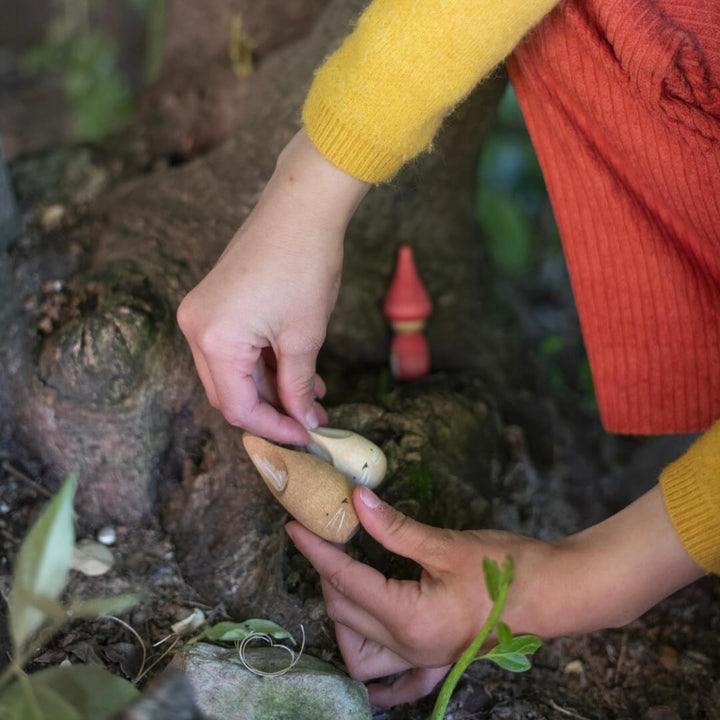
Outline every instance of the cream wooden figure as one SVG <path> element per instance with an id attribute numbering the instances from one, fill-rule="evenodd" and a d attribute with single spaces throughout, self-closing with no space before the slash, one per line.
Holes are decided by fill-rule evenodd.
<path id="1" fill-rule="evenodd" d="M 273 444 L 259 437 L 246 433 L 243 436 L 243 443 L 251 460 L 274 496 L 293 517 L 309 529 L 330 542 L 343 543 L 348 541 L 360 526 L 352 501 L 353 485 L 347 477 L 331 465 L 312 454 L 290 450 Z"/>
<path id="2" fill-rule="evenodd" d="M 356 433 L 347 430 L 324 427 L 320 427 L 312 431 L 308 430 L 311 440 L 307 447 L 309 451 L 331 464 L 356 484 L 364 485 L 371 488 L 375 488 L 383 481 L 387 468 L 387 463 L 385 455 L 379 447 L 367 439 Z"/>

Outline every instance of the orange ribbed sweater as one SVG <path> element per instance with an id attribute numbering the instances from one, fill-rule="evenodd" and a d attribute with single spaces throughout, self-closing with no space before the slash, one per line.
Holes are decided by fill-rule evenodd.
<path id="1" fill-rule="evenodd" d="M 702 568 L 720 573 L 720 422 L 711 423 L 720 416 L 720 0 L 563 0 L 517 45 L 523 35 L 555 4 L 555 0 L 457 0 L 449 6 L 435 0 L 374 0 L 358 21 L 352 34 L 318 71 L 302 114 L 310 139 L 331 162 L 368 183 L 386 180 L 407 160 L 428 146 L 444 115 L 516 44 L 507 66 L 538 154 L 561 233 L 605 427 L 612 432 L 639 434 L 708 431 L 683 457 L 664 470 L 660 479 L 666 508 L 686 549 Z"/>
<path id="2" fill-rule="evenodd" d="M 720 3 L 715 0 L 589 0 L 561 3 L 514 52 L 507 65 L 539 158 L 563 241 L 605 427 L 613 432 L 650 434 L 701 431 L 720 415 Z"/>

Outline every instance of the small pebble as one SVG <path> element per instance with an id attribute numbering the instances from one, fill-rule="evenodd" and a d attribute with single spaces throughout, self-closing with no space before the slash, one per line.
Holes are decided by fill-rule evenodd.
<path id="1" fill-rule="evenodd" d="M 65 208 L 59 204 L 54 204 L 43 209 L 40 214 L 40 222 L 44 230 L 52 230 L 58 227 L 62 221 L 65 215 Z"/>
<path id="2" fill-rule="evenodd" d="M 0 513 L 5 514 L 9 513 L 11 508 L 10 507 L 7 503 L 3 502 L 1 503 L 0 504 Z"/>
<path id="3" fill-rule="evenodd" d="M 567 674 L 582 674 L 585 670 L 584 665 L 582 661 L 578 659 L 568 662 L 565 666 L 563 672 Z"/>
<path id="4" fill-rule="evenodd" d="M 117 534 L 115 528 L 111 526 L 105 526 L 98 531 L 97 536 L 97 540 L 104 545 L 111 546 L 115 543 L 117 538 Z"/>

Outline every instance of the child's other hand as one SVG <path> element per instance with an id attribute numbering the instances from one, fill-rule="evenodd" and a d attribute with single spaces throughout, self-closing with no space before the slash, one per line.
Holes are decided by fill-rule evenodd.
<path id="1" fill-rule="evenodd" d="M 399 581 L 385 578 L 381 573 L 349 557 L 337 547 L 321 539 L 294 521 L 286 527 L 297 548 L 306 556 L 320 574 L 328 614 L 335 623 L 337 642 L 351 676 L 364 681 L 402 672 L 391 684 L 373 683 L 368 687 L 372 704 L 386 706 L 411 701 L 430 692 L 475 637 L 492 607 L 484 583 L 482 561 L 485 556 L 500 562 L 509 554 L 514 559 L 515 573 L 502 617 L 515 634 L 530 633 L 550 637 L 624 625 L 678 588 L 703 574 L 683 549 L 664 510 L 661 494 L 657 487 L 629 507 L 600 524 L 556 543 L 545 543 L 503 531 L 450 531 L 423 525 L 394 510 L 366 488 L 357 488 L 352 499 L 364 529 L 387 549 L 422 565 L 420 581 Z"/>
<path id="2" fill-rule="evenodd" d="M 351 676 L 364 681 L 402 672 L 392 684 L 369 684 L 370 699 L 374 705 L 387 706 L 410 701 L 429 693 L 448 671 L 451 665 L 472 641 L 487 617 L 491 606 L 484 583 L 482 561 L 485 556 L 501 561 L 509 554 L 514 557 L 516 572 L 503 617 L 515 632 L 536 630 L 540 621 L 535 615 L 534 597 L 540 598 L 541 569 L 550 564 L 556 551 L 554 546 L 503 532 L 457 532 L 423 525 L 394 510 L 366 488 L 356 488 L 353 501 L 364 528 L 388 550 L 417 561 L 423 568 L 420 581 L 401 581 L 385 578 L 380 572 L 352 559 L 337 547 L 321 539 L 296 522 L 288 523 L 287 530 L 296 545 L 320 573 L 328 615 L 334 621 L 338 645 Z"/>
<path id="3" fill-rule="evenodd" d="M 280 442 L 304 444 L 308 441 L 304 427 L 315 427 L 327 418 L 315 399 L 324 395 L 324 384 L 315 371 L 317 354 L 325 338 L 328 319 L 336 300 L 341 274 L 345 226 L 369 186 L 335 168 L 317 152 L 303 131 L 286 146 L 257 206 L 237 233 L 211 272 L 185 297 L 178 310 L 178 322 L 189 343 L 198 372 L 211 404 L 220 410 L 230 423 Z"/>

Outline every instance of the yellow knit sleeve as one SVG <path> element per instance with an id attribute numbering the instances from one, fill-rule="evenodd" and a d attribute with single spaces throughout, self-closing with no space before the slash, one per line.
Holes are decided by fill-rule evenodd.
<path id="1" fill-rule="evenodd" d="M 720 574 L 720 420 L 697 440 L 685 454 L 662 472 L 660 482 L 666 507 L 674 527 L 687 551 L 696 563 L 709 572 Z"/>
<path id="2" fill-rule="evenodd" d="M 445 116 L 497 65 L 507 57 L 522 38 L 559 0 L 374 0 L 359 18 L 353 31 L 317 72 L 303 109 L 303 120 L 310 138 L 321 153 L 338 167 L 366 182 L 379 182 L 389 179 L 407 161 L 430 146 L 434 135 Z"/>

